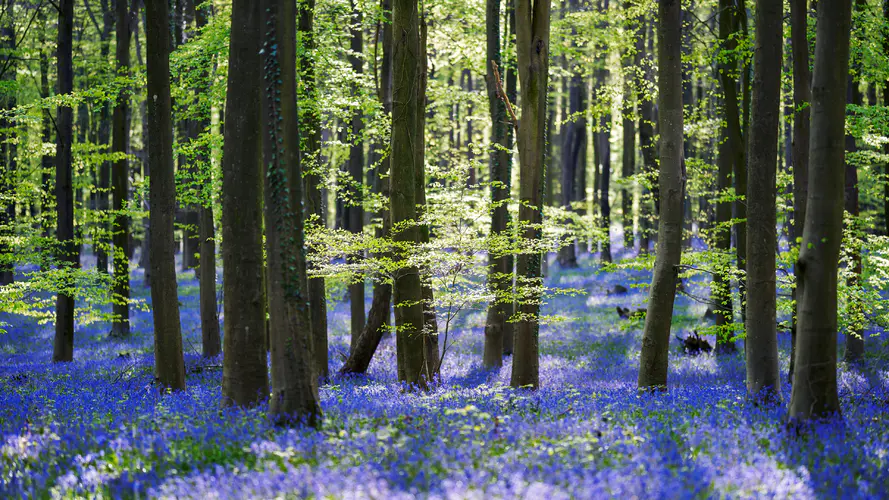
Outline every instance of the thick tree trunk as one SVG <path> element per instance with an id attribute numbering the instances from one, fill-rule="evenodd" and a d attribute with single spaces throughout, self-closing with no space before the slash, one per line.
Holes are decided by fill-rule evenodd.
<path id="1" fill-rule="evenodd" d="M 185 378 L 174 249 L 173 218 L 176 202 L 173 157 L 172 116 L 169 61 L 170 48 L 169 25 L 169 11 L 165 2 L 147 1 L 146 6 L 147 71 L 149 140 L 148 145 L 148 159 L 151 166 L 150 187 L 151 208 L 150 215 L 152 234 L 149 250 L 151 254 L 151 290 L 155 343 L 155 361 L 158 380 L 163 386 L 175 390 L 185 389 Z"/>
<path id="2" fill-rule="evenodd" d="M 550 0 L 516 0 L 516 42 L 518 75 L 521 83 L 521 118 L 518 131 L 518 142 L 521 186 L 519 214 L 520 238 L 532 242 L 541 238 L 541 234 L 545 164 L 544 158 L 546 139 L 547 94 L 550 47 Z M 517 286 L 521 287 L 518 311 L 521 317 L 516 323 L 513 367 L 511 377 L 511 386 L 537 388 L 539 384 L 539 328 L 540 292 L 538 288 L 542 283 L 540 253 L 522 253 L 517 260 Z"/>
<path id="3" fill-rule="evenodd" d="M 421 104 L 417 81 L 422 69 L 420 41 L 420 27 L 417 0 L 394 0 L 393 5 L 393 100 L 390 173 L 391 191 L 391 210 L 393 226 L 406 226 L 393 235 L 394 240 L 403 247 L 396 258 L 404 264 L 396 272 L 393 289 L 397 340 L 404 381 L 425 389 L 427 382 L 425 378 L 424 308 L 421 279 L 418 268 L 406 264 L 407 253 L 419 242 L 420 230 L 418 223 L 416 181 L 418 155 L 416 149 L 420 141 L 417 125 Z"/>
<path id="4" fill-rule="evenodd" d="M 259 4 L 251 0 L 234 0 L 232 7 L 231 34 L 222 162 L 222 238 L 224 309 L 223 405 L 251 406 L 268 399 L 269 389 L 266 337 L 266 314 L 263 273 L 261 163 L 260 76 L 260 37 L 262 30 Z"/>
<path id="5" fill-rule="evenodd" d="M 392 295 L 392 286 L 379 278 L 374 281 L 372 303 L 364 328 L 339 373 L 365 373 L 384 334 L 390 327 L 390 318 Z M 382 46 L 382 55 L 380 67 L 380 77 L 377 87 L 378 97 L 387 116 L 391 114 L 392 106 L 392 24 L 384 19 L 378 27 L 380 34 L 379 38 Z M 384 199 L 389 200 L 389 156 L 380 159 L 374 179 L 374 189 Z M 389 234 L 391 227 L 389 210 L 383 207 L 378 214 L 382 221 L 382 227 L 376 229 L 376 237 L 380 238 Z M 385 15 L 391 14 L 391 0 L 381 0 L 381 8 Z M 384 149 L 383 144 L 377 144 L 380 150 Z"/>
<path id="6" fill-rule="evenodd" d="M 808 17 L 807 0 L 790 0 L 791 28 L 791 40 L 793 64 L 793 103 L 795 111 L 793 119 L 793 142 L 792 146 L 793 170 L 793 221 L 791 237 L 791 244 L 799 247 L 797 242 L 801 240 L 806 216 L 806 203 L 808 188 L 809 140 L 810 126 L 811 78 L 809 63 L 809 45 L 807 37 L 807 25 Z M 791 333 L 791 352 L 788 379 L 792 382 L 794 369 L 798 321 L 799 287 L 793 289 L 793 299 L 796 305 L 792 318 Z M 800 279 L 800 268 L 794 264 L 794 275 L 798 284 Z"/>
<path id="7" fill-rule="evenodd" d="M 58 106 L 55 123 L 57 132 L 56 151 L 56 174 L 57 238 L 59 242 L 59 263 L 73 269 L 79 267 L 79 247 L 74 240 L 74 196 L 72 184 L 72 159 L 73 119 L 71 106 Z M 72 94 L 73 88 L 72 32 L 73 28 L 73 0 L 59 0 L 57 60 L 58 95 Z M 61 291 L 57 294 L 55 332 L 53 362 L 73 361 L 74 329 L 74 296 Z"/>
<path id="8" fill-rule="evenodd" d="M 508 227 L 510 217 L 508 209 L 511 187 L 511 148 L 509 142 L 509 135 L 513 125 L 507 114 L 506 105 L 500 91 L 505 82 L 498 82 L 494 73 L 495 64 L 499 73 L 503 79 L 500 32 L 500 12 L 501 0 L 486 0 L 486 86 L 492 127 L 491 134 L 492 149 L 490 155 L 491 203 L 491 238 L 495 242 L 488 254 L 488 288 L 493 297 L 487 312 L 483 361 L 485 368 L 491 369 L 501 367 L 505 340 L 513 335 L 513 324 L 507 321 L 512 314 L 512 257 L 497 248 L 509 238 Z"/>
<path id="9" fill-rule="evenodd" d="M 118 338 L 130 336 L 130 328 L 128 303 L 130 295 L 129 272 L 130 241 L 129 218 L 123 213 L 128 197 L 129 185 L 129 167 L 128 160 L 124 158 L 113 162 L 111 177 L 114 214 L 112 218 L 112 230 L 114 282 L 114 300 L 113 309 L 114 317 L 111 335 Z M 116 23 L 116 57 L 118 75 L 129 75 L 130 25 L 130 13 L 127 2 L 118 0 L 115 7 Z M 113 111 L 112 124 L 113 134 L 112 153 L 128 153 L 129 125 L 128 119 L 129 99 L 128 91 L 120 91 Z"/>
<path id="10" fill-rule="evenodd" d="M 302 73 L 304 93 L 307 97 L 300 110 L 300 133 L 305 139 L 300 156 L 302 167 L 306 173 L 304 177 L 306 212 L 307 217 L 316 216 L 316 224 L 325 225 L 325 217 L 323 205 L 322 178 L 319 161 L 321 138 L 320 114 L 317 108 L 316 85 L 316 78 L 313 55 L 315 51 L 314 30 L 314 0 L 299 1 L 299 15 L 298 28 L 302 42 L 302 49 L 300 53 L 300 66 Z M 310 314 L 312 324 L 311 329 L 316 371 L 320 379 L 326 381 L 328 377 L 328 333 L 325 282 L 324 278 L 308 278 L 308 294 Z"/>
<path id="11" fill-rule="evenodd" d="M 812 95 L 808 202 L 803 237 L 798 265 L 800 269 L 797 345 L 789 419 L 802 421 L 839 414 L 840 410 L 837 391 L 837 268 L 842 237 L 844 185 L 844 137 L 845 100 L 849 58 L 851 0 L 821 0 L 819 4 Z"/>
<path id="12" fill-rule="evenodd" d="M 758 0 L 756 8 L 756 31 L 751 121 L 748 156 L 748 178 L 747 205 L 749 236 L 747 240 L 748 270 L 748 311 L 746 319 L 746 358 L 748 395 L 756 399 L 778 402 L 782 400 L 779 374 L 776 323 L 776 263 L 775 250 L 777 246 L 776 179 L 780 105 L 781 66 L 783 46 L 782 39 L 782 4 L 769 0 Z"/>
<path id="13" fill-rule="evenodd" d="M 352 114 L 351 125 L 352 143 L 350 148 L 348 170 L 353 185 L 350 190 L 350 204 L 347 209 L 348 230 L 353 233 L 363 233 L 363 215 L 361 191 L 359 187 L 363 181 L 364 157 L 363 142 L 361 138 L 363 127 L 362 115 L 359 109 Z M 349 289 L 351 325 L 351 333 L 350 350 L 354 349 L 365 323 L 365 284 L 363 279 L 350 284 Z M 354 54 L 361 54 L 363 50 L 363 40 L 362 15 L 354 0 L 352 0 L 353 17 L 352 22 L 350 47 Z M 353 72 L 357 74 L 363 73 L 363 58 L 353 54 L 349 58 Z"/>
<path id="14" fill-rule="evenodd" d="M 681 252 L 682 226 L 682 206 L 685 188 L 684 160 L 682 155 L 683 139 L 683 121 L 681 63 L 681 5 L 679 0 L 661 0 L 658 5 L 658 97 L 660 140 L 659 154 L 660 158 L 659 179 L 660 211 L 658 229 L 658 246 L 643 335 L 638 383 L 640 389 L 666 389 L 670 331 Z"/>
<path id="15" fill-rule="evenodd" d="M 278 424 L 320 426 L 322 417 L 319 400 L 316 361 L 312 353 L 313 345 L 311 313 L 306 292 L 308 285 L 304 247 L 304 220 L 302 171 L 299 155 L 299 123 L 297 113 L 296 68 L 296 0 L 264 0 L 260 2 L 264 22 L 262 54 L 263 69 L 262 78 L 263 140 L 264 184 L 271 356 L 272 392 L 269 408 L 271 418 Z"/>

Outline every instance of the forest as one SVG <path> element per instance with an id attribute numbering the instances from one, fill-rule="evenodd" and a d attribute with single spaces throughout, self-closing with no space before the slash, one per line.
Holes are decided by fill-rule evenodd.
<path id="1" fill-rule="evenodd" d="M 466 498 L 889 498 L 889 27 L 888 0 L 0 0 L 0 498 Z"/>

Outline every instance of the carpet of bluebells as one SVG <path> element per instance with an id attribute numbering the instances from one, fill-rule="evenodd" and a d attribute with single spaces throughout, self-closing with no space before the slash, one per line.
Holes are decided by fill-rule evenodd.
<path id="1" fill-rule="evenodd" d="M 220 410 L 221 359 L 201 359 L 197 285 L 192 273 L 180 273 L 181 312 L 188 377 L 187 391 L 161 395 L 153 382 L 151 313 L 135 312 L 132 338 L 122 342 L 108 339 L 108 324 L 77 325 L 74 363 L 52 365 L 52 326 L 6 315 L 0 319 L 12 325 L 0 341 L 0 497 L 215 498 L 545 498 L 549 500 L 568 498 L 889 498 L 889 349 L 885 335 L 871 330 L 867 369 L 854 371 L 840 366 L 840 391 L 844 423 L 818 424 L 802 437 L 785 430 L 785 406 L 754 406 L 745 396 L 743 356 L 684 356 L 673 339 L 668 392 L 642 396 L 635 391 L 642 323 L 618 321 L 614 306 L 644 307 L 644 289 L 631 286 L 649 282 L 650 274 L 639 271 L 600 272 L 586 255 L 579 269 L 562 270 L 550 265 L 549 286 L 583 289 L 583 295 L 553 297 L 544 310 L 567 319 L 541 327 L 540 391 L 509 389 L 510 360 L 496 373 L 481 370 L 484 310 L 467 310 L 459 316 L 443 366 L 441 383 L 428 393 L 404 392 L 396 378 L 394 338 L 385 338 L 366 376 L 335 379 L 320 390 L 325 423 L 321 431 L 277 429 L 266 420 L 266 408 Z M 331 369 L 335 373 L 348 350 L 348 303 L 330 303 Z M 674 329 L 679 335 L 701 327 L 705 306 L 683 296 L 678 298 Z M 789 335 L 780 334 L 783 373 L 788 367 Z M 133 275 L 134 295 L 148 299 L 139 270 Z M 689 284 L 694 296 L 708 295 L 705 281 Z M 631 288 L 628 295 L 605 294 L 616 283 Z"/>

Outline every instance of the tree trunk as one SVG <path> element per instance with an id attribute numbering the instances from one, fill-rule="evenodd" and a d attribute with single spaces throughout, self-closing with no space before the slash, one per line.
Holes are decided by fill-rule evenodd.
<path id="1" fill-rule="evenodd" d="M 532 242 L 540 239 L 541 235 L 545 165 L 548 70 L 550 51 L 550 0 L 516 0 L 516 42 L 518 75 L 521 83 L 521 118 L 518 131 L 518 142 L 521 183 L 519 217 L 521 239 Z M 513 367 L 511 377 L 511 386 L 537 388 L 539 384 L 539 326 L 540 292 L 537 288 L 542 284 L 540 253 L 522 253 L 517 260 L 517 286 L 523 288 L 519 294 L 518 311 L 521 317 L 516 323 Z"/>
<path id="2" fill-rule="evenodd" d="M 865 346 L 860 317 L 864 314 L 864 305 L 856 292 L 861 285 L 862 262 L 859 230 L 860 226 L 858 218 L 860 214 L 858 176 L 857 166 L 848 159 L 845 164 L 844 209 L 851 217 L 850 230 L 853 236 L 850 249 L 852 274 L 847 280 L 847 287 L 854 292 L 847 296 L 847 312 L 850 316 L 850 321 L 846 329 L 845 341 L 844 362 L 851 364 L 858 364 L 863 361 Z M 850 73 L 848 77 L 847 90 L 848 103 L 859 106 L 862 104 L 862 96 L 857 83 Z M 857 151 L 856 138 L 851 134 L 845 134 L 845 146 L 846 156 Z M 861 4 L 857 0 L 856 9 Z"/>
<path id="3" fill-rule="evenodd" d="M 600 257 L 602 262 L 608 263 L 612 262 L 611 239 L 610 227 L 611 223 L 610 188 L 611 167 L 610 160 L 610 128 L 611 116 L 608 112 L 599 122 L 599 131 L 594 134 L 597 162 L 601 167 L 601 174 L 600 185 L 601 193 L 599 198 L 602 229 L 605 234 Z M 603 73 L 600 85 L 605 85 L 605 77 Z"/>
<path id="4" fill-rule="evenodd" d="M 266 230 L 272 385 L 272 395 L 269 407 L 270 416 L 278 424 L 320 426 L 322 418 L 313 350 L 311 313 L 308 302 L 310 298 L 305 292 L 308 286 L 304 245 L 304 220 L 302 171 L 299 155 L 299 123 L 297 113 L 296 72 L 296 0 L 264 0 L 260 2 L 266 28 L 263 32 L 262 73 L 263 144 L 265 216 Z"/>
<path id="5" fill-rule="evenodd" d="M 644 94 L 644 90 L 640 90 L 639 101 L 639 140 L 643 163 L 643 171 L 649 182 L 655 182 L 657 174 L 653 126 L 654 120 L 653 102 L 650 97 Z M 643 189 L 642 198 L 640 205 L 640 254 L 646 254 L 650 251 L 652 224 L 652 205 L 657 187 L 655 186 L 653 190 Z M 651 57 L 652 37 L 648 21 L 643 19 L 640 24 L 639 36 L 637 40 L 637 53 L 641 54 L 645 50 Z M 646 60 L 644 74 L 644 78 L 648 81 L 653 80 L 651 63 Z"/>
<path id="6" fill-rule="evenodd" d="M 624 54 L 623 58 L 624 70 L 624 102 L 622 108 L 622 150 L 621 173 L 623 181 L 621 188 L 621 205 L 624 247 L 630 250 L 634 249 L 633 192 L 633 176 L 635 172 L 636 149 L 635 142 L 636 129 L 633 117 L 636 111 L 636 104 L 634 100 L 633 89 L 634 81 L 629 77 L 634 59 Z"/>
<path id="7" fill-rule="evenodd" d="M 397 243 L 404 246 L 407 252 L 419 242 L 420 232 L 418 224 L 416 182 L 417 163 L 418 156 L 416 149 L 419 143 L 417 120 L 422 111 L 417 82 L 422 70 L 418 6 L 416 0 L 394 0 L 393 5 L 393 103 L 390 163 L 391 203 L 392 225 L 400 228 L 393 238 Z M 425 378 L 424 307 L 421 281 L 418 268 L 405 264 L 406 251 L 402 249 L 396 257 L 402 264 L 396 272 L 393 289 L 396 327 L 405 383 L 425 388 L 427 383 Z"/>
<path id="8" fill-rule="evenodd" d="M 3 202 L 0 206 L 0 257 L 0 286 L 10 284 L 14 282 L 15 266 L 11 242 L 15 234 L 15 224 L 16 158 L 14 137 L 16 132 L 8 132 L 14 128 L 14 122 L 6 114 L 16 106 L 15 90 L 16 68 L 14 53 L 16 43 L 13 16 L 14 2 L 10 0 L 3 0 L 4 16 L 3 25 L 0 29 L 0 46 L 3 50 L 5 64 L 0 81 L 13 84 L 4 88 L 2 99 L 2 108 L 3 114 L 0 118 L 0 160 L 3 166 L 0 176 L 0 198 Z"/>
<path id="9" fill-rule="evenodd" d="M 109 198 L 113 189 L 111 178 L 112 163 L 104 160 L 98 168 L 98 189 L 96 195 L 96 208 L 99 218 L 99 227 L 95 236 L 95 252 L 97 259 L 96 267 L 99 272 L 108 274 L 109 270 L 108 239 L 108 230 L 111 226 L 108 223 Z M 100 34 L 100 56 L 102 61 L 107 61 L 110 51 L 109 40 L 112 30 L 115 26 L 115 12 L 111 9 L 107 0 L 102 0 L 103 24 Z M 114 147 L 111 143 L 112 114 L 111 103 L 107 101 L 102 104 L 99 118 L 97 144 L 102 145 L 109 145 L 112 151 Z M 120 0 L 126 10 L 127 1 Z"/>
<path id="10" fill-rule="evenodd" d="M 111 176 L 113 203 L 112 233 L 114 276 L 114 300 L 113 309 L 114 317 L 111 335 L 118 338 L 129 337 L 130 329 L 128 302 L 130 297 L 129 272 L 130 238 L 129 219 L 123 212 L 128 198 L 129 184 L 129 166 L 126 157 L 113 162 Z M 118 75 L 129 76 L 130 24 L 130 13 L 127 2 L 118 0 L 115 7 L 116 23 L 116 59 Z M 112 153 L 128 153 L 129 126 L 128 117 L 129 93 L 123 90 L 118 95 L 112 118 L 113 139 Z"/>
<path id="11" fill-rule="evenodd" d="M 733 321 L 733 307 L 731 293 L 730 273 L 728 272 L 729 262 L 719 263 L 719 268 L 714 275 L 711 287 L 711 301 L 715 304 L 714 309 L 718 336 L 716 350 L 717 354 L 730 354 L 737 351 L 735 342 L 731 340 L 733 336 L 731 328 Z M 731 240 L 731 231 L 730 226 L 732 206 L 730 202 L 721 202 L 716 204 L 716 227 L 714 231 L 715 246 L 727 259 L 730 254 Z M 719 196 L 723 196 L 731 187 L 733 156 L 729 142 L 726 137 L 727 131 L 724 125 L 721 129 L 723 139 L 719 146 L 718 159 L 717 192 Z"/>
<path id="12" fill-rule="evenodd" d="M 507 50 L 505 59 L 506 71 L 505 69 L 506 94 L 515 107 L 518 102 L 518 76 L 515 50 Z M 511 297 L 505 305 L 506 309 L 507 319 L 512 317 L 516 311 L 515 288 L 516 275 L 515 270 L 515 259 L 513 255 L 506 255 L 504 259 L 504 268 L 508 270 L 509 274 L 507 286 Z M 516 32 L 516 17 L 515 0 L 506 0 L 506 14 L 508 22 L 507 39 L 504 43 L 504 48 L 515 49 L 512 39 Z M 515 334 L 515 323 L 509 322 L 504 325 L 503 336 L 503 355 L 512 355 L 514 350 Z M 506 136 L 507 148 L 510 152 L 508 178 L 512 177 L 513 156 L 511 152 L 515 149 L 517 129 L 508 127 Z M 506 204 L 505 212 L 507 216 L 506 224 L 508 229 L 511 218 Z M 510 186 L 506 193 L 512 200 L 513 189 L 510 182 Z M 514 232 L 510 231 L 510 241 L 514 241 Z"/>
<path id="13" fill-rule="evenodd" d="M 811 78 L 809 66 L 809 45 L 807 37 L 807 25 L 808 17 L 807 0 L 790 0 L 791 24 L 791 40 L 793 64 L 793 103 L 795 111 L 793 119 L 793 143 L 792 147 L 793 169 L 793 221 L 791 237 L 791 244 L 797 246 L 802 237 L 804 223 L 806 216 L 806 201 L 808 189 L 809 140 L 810 126 Z M 793 289 L 793 298 L 795 305 L 791 327 L 791 352 L 788 378 L 792 383 L 794 370 L 799 309 L 799 287 Z M 799 267 L 794 264 L 794 274 L 798 285 L 801 276 Z"/>
<path id="14" fill-rule="evenodd" d="M 660 211 L 658 229 L 658 246 L 643 335 L 638 383 L 640 389 L 666 389 L 670 331 L 681 252 L 682 226 L 682 206 L 685 188 L 685 171 L 682 153 L 683 141 L 683 121 L 681 63 L 681 8 L 679 0 L 661 0 L 658 5 L 658 106 L 660 137 L 659 154 L 660 158 L 659 179 Z"/>
<path id="15" fill-rule="evenodd" d="M 783 53 L 782 32 L 782 4 L 771 0 L 758 0 L 756 8 L 756 31 L 751 123 L 749 140 L 747 205 L 749 236 L 747 240 L 748 270 L 747 280 L 746 355 L 748 395 L 756 399 L 778 402 L 782 400 L 779 374 L 776 323 L 776 250 L 777 246 L 776 181 L 780 106 L 781 65 Z"/>
<path id="16" fill-rule="evenodd" d="M 59 263 L 70 269 L 79 268 L 79 247 L 74 240 L 74 205 L 72 181 L 72 164 L 73 114 L 70 106 L 58 106 L 55 123 L 57 132 L 56 151 L 56 184 L 57 230 L 56 236 L 59 242 Z M 73 63 L 72 59 L 73 47 L 72 39 L 73 23 L 73 0 L 59 0 L 59 5 L 57 58 L 58 94 L 63 95 L 73 93 Z M 73 360 L 74 331 L 74 296 L 62 291 L 57 292 L 55 332 L 53 362 L 65 362 Z"/>
<path id="17" fill-rule="evenodd" d="M 503 87 L 504 67 L 501 52 L 500 27 L 500 12 L 501 0 L 486 0 L 486 85 L 491 123 L 490 179 L 491 183 L 491 238 L 494 243 L 488 253 L 488 288 L 494 299 L 489 305 L 486 319 L 483 363 L 486 369 L 501 368 L 505 341 L 513 336 L 513 324 L 507 321 L 512 314 L 512 256 L 497 248 L 509 240 L 508 228 L 510 217 L 508 209 L 511 187 L 511 146 L 508 139 L 513 126 L 507 111 L 503 96 L 498 89 Z M 498 83 L 494 74 L 495 64 L 502 80 Z"/>
<path id="18" fill-rule="evenodd" d="M 363 217 L 362 200 L 360 187 L 364 176 L 364 155 L 362 137 L 363 123 L 361 111 L 357 110 L 352 114 L 351 125 L 352 142 L 349 153 L 349 174 L 353 184 L 349 190 L 350 204 L 347 209 L 348 213 L 348 230 L 353 233 L 360 234 L 363 230 Z M 365 323 L 365 292 L 364 279 L 349 284 L 351 327 L 350 350 L 354 349 Z M 354 54 L 363 54 L 363 39 L 362 14 L 354 0 L 352 0 L 353 17 L 351 31 L 351 49 Z M 356 74 L 363 74 L 363 61 L 361 57 L 356 55 L 349 55 L 352 70 Z"/>
<path id="19" fill-rule="evenodd" d="M 320 115 L 317 106 L 316 78 L 313 55 L 315 51 L 314 30 L 314 0 L 307 0 L 299 2 L 299 15 L 298 28 L 302 42 L 299 61 L 303 80 L 303 89 L 307 98 L 301 107 L 300 125 L 301 133 L 305 138 L 300 156 L 300 160 L 307 175 L 304 175 L 306 212 L 307 217 L 316 216 L 315 224 L 325 225 L 325 219 L 323 205 L 322 179 L 321 166 L 318 160 L 320 155 L 321 133 Z M 326 381 L 328 377 L 328 333 L 325 282 L 324 278 L 308 278 L 308 294 L 311 322 L 311 329 L 316 371 L 320 379 Z"/>
<path id="20" fill-rule="evenodd" d="M 390 327 L 390 317 L 392 294 L 392 285 L 379 278 L 374 281 L 372 304 L 362 332 L 339 373 L 365 373 L 384 334 Z M 381 34 L 382 55 L 380 69 L 380 78 L 377 86 L 378 94 L 384 112 L 387 116 L 391 114 L 392 106 L 392 24 L 384 19 L 378 26 Z M 374 188 L 384 199 L 389 200 L 389 181 L 387 177 L 389 170 L 389 156 L 380 159 L 374 179 Z M 389 211 L 383 206 L 378 215 L 382 221 L 382 227 L 376 230 L 376 237 L 380 238 L 389 234 L 391 227 Z M 381 9 L 383 13 L 391 13 L 391 0 L 381 0 Z M 377 144 L 380 150 L 384 149 L 383 144 Z"/>
<path id="21" fill-rule="evenodd" d="M 232 7 L 231 34 L 222 162 L 222 240 L 224 307 L 223 405 L 251 406 L 268 399 L 269 389 L 266 338 L 266 315 L 263 273 L 261 164 L 260 75 L 261 21 L 259 3 L 251 0 L 234 0 Z"/>
<path id="22" fill-rule="evenodd" d="M 812 95 L 809 177 L 807 209 L 799 262 L 801 280 L 798 286 L 798 337 L 789 418 L 793 421 L 803 421 L 840 414 L 837 390 L 837 268 L 842 237 L 844 185 L 844 130 L 845 100 L 848 70 L 851 15 L 851 0 L 821 0 L 819 4 Z"/>
<path id="23" fill-rule="evenodd" d="M 563 125 L 561 155 L 561 204 L 564 210 L 572 211 L 572 205 L 576 200 L 576 182 L 579 171 L 586 168 L 586 144 L 587 140 L 586 131 L 587 125 L 584 115 L 587 105 L 587 84 L 579 66 L 573 65 L 568 68 L 570 74 L 567 91 L 568 99 L 567 113 L 572 120 Z M 562 268 L 577 268 L 577 260 L 575 244 L 573 235 L 563 240 L 559 255 L 559 263 Z M 570 0 L 569 5 L 569 11 L 578 11 L 578 0 Z M 571 38 L 571 47 L 576 48 L 576 29 L 572 27 Z"/>
<path id="24" fill-rule="evenodd" d="M 148 146 L 148 159 L 151 166 L 151 173 L 149 190 L 151 201 L 150 222 L 152 233 L 149 251 L 151 255 L 151 292 L 155 341 L 155 360 L 157 376 L 161 385 L 174 390 L 185 389 L 185 378 L 174 249 L 173 218 L 176 202 L 173 156 L 172 117 L 169 62 L 170 46 L 169 27 L 169 11 L 165 2 L 148 1 L 146 5 L 147 72 L 149 141 Z"/>

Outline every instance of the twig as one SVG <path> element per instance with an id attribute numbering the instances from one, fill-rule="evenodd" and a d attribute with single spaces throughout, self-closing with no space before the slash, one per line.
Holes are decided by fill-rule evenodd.
<path id="1" fill-rule="evenodd" d="M 515 132 L 518 133 L 518 121 L 511 103 L 505 92 L 503 91 L 502 82 L 497 64 L 493 59 L 491 63 L 499 98 L 504 102 L 511 117 Z"/>

